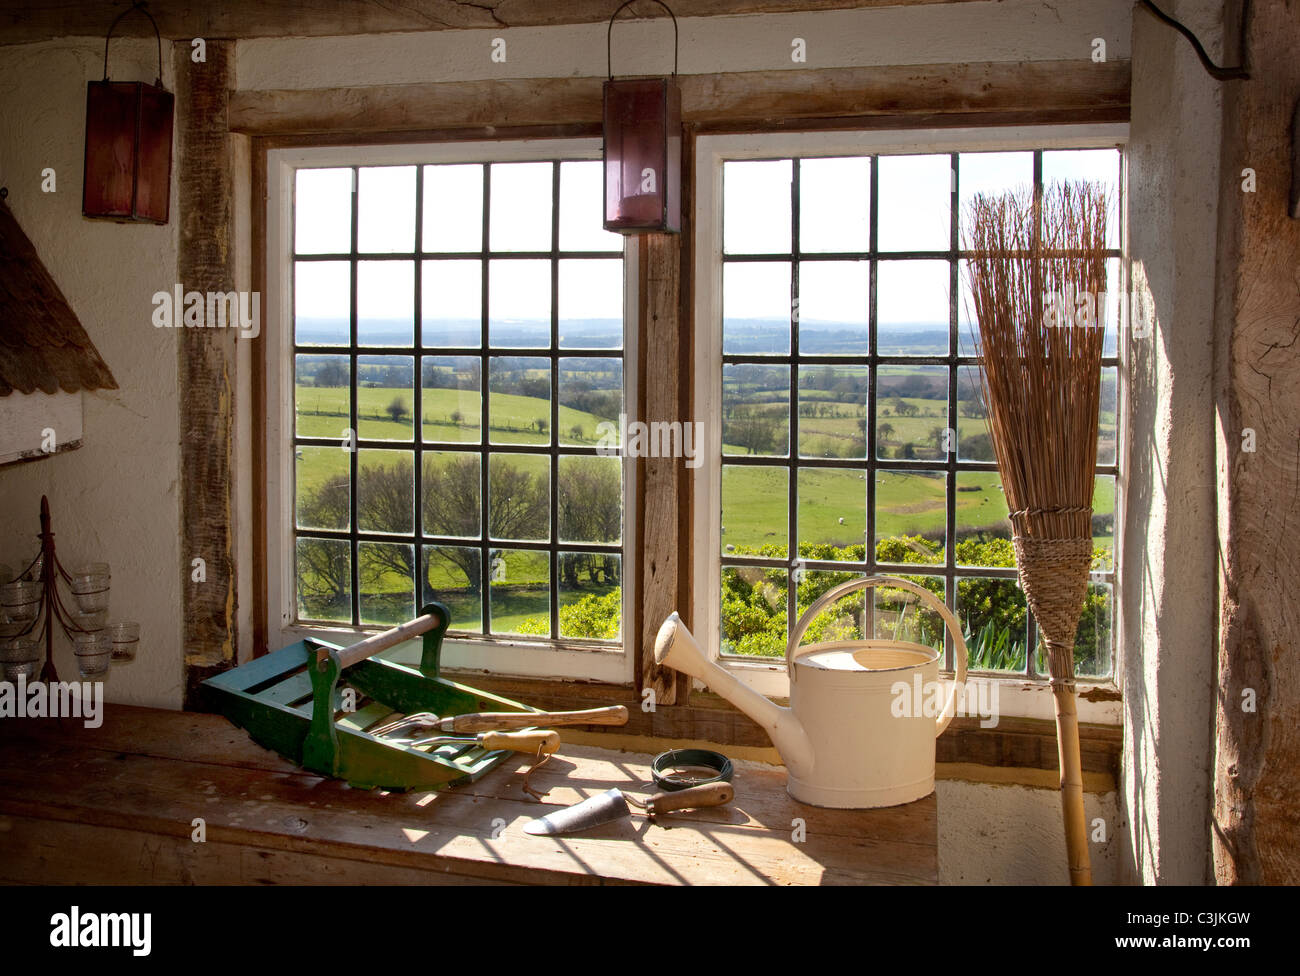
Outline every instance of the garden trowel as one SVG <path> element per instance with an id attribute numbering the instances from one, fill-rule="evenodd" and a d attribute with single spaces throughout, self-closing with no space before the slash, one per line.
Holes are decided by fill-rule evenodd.
<path id="1" fill-rule="evenodd" d="M 734 796 L 734 789 L 729 782 L 714 782 L 674 792 L 661 792 L 643 802 L 615 788 L 593 796 L 567 808 L 532 821 L 523 827 L 524 833 L 548 836 L 576 833 L 610 822 L 631 816 L 629 802 L 639 807 L 650 817 L 671 811 L 720 805 L 730 802 Z"/>

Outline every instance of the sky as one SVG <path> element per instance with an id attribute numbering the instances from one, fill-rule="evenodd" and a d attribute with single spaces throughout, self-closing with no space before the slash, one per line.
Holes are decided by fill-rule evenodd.
<path id="1" fill-rule="evenodd" d="M 602 229 L 601 161 L 574 161 L 561 164 L 560 248 L 610 252 L 611 260 L 560 262 L 560 320 L 622 317 L 621 237 Z M 882 251 L 947 249 L 950 231 L 950 162 L 948 154 L 880 157 L 878 243 Z M 805 253 L 867 249 L 870 157 L 839 157 L 801 161 L 800 246 Z M 723 248 L 729 255 L 791 252 L 790 160 L 727 162 L 724 167 Z M 549 162 L 492 164 L 490 245 L 495 251 L 549 250 L 552 188 Z M 426 253 L 479 250 L 483 239 L 481 166 L 455 164 L 424 167 L 423 242 Z M 416 223 L 416 166 L 363 167 L 358 174 L 358 247 L 362 252 L 395 253 L 414 250 Z M 338 253 L 351 249 L 351 169 L 299 169 L 296 187 L 296 249 L 299 254 Z M 909 260 L 878 263 L 878 322 L 883 326 L 922 326 L 947 322 L 949 276 L 946 261 Z M 800 319 L 865 325 L 867 317 L 867 264 L 835 261 L 802 265 Z M 784 319 L 788 314 L 790 265 L 782 262 L 727 263 L 723 299 L 726 318 Z M 549 321 L 551 279 L 547 260 L 493 261 L 489 299 L 494 319 Z M 358 266 L 358 311 L 361 319 L 410 320 L 413 316 L 414 261 L 361 261 Z M 474 319 L 480 316 L 481 289 L 477 261 L 424 262 L 424 319 Z M 295 298 L 299 318 L 346 318 L 350 298 L 347 262 L 298 262 Z M 959 166 L 962 207 L 975 194 L 1028 186 L 1032 180 L 1032 152 L 961 153 Z M 1082 178 L 1105 181 L 1114 199 L 1119 170 L 1116 149 L 1044 152 L 1044 181 Z M 1111 233 L 1118 247 L 1116 218 Z"/>

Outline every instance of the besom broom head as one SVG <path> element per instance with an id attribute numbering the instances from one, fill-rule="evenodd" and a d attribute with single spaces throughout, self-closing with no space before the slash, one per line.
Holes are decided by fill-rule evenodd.
<path id="1" fill-rule="evenodd" d="M 1040 198 L 1028 189 L 997 195 L 977 195 L 967 207 L 964 237 L 972 317 L 978 325 L 981 381 L 994 451 L 1009 507 L 1020 581 L 1047 643 L 1050 673 L 1054 682 L 1073 681 L 1073 644 L 1092 559 L 1091 519 L 1098 432 L 1101 365 L 1104 331 L 1106 268 L 1107 193 L 1099 183 L 1068 182 L 1050 185 Z"/>

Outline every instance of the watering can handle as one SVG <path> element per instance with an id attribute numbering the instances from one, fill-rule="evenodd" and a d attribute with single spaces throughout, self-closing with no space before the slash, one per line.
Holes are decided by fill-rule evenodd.
<path id="1" fill-rule="evenodd" d="M 799 644 L 812 621 L 825 609 L 843 596 L 861 589 L 882 586 L 903 589 L 918 596 L 928 607 L 939 614 L 954 641 L 954 655 L 956 666 L 955 683 L 936 721 L 936 737 L 944 731 L 955 714 L 957 691 L 966 681 L 968 652 L 958 621 L 946 605 L 925 588 L 904 579 L 886 576 L 872 576 L 848 581 L 826 592 L 804 612 L 796 623 L 790 637 L 786 653 L 787 671 L 791 682 L 795 681 L 796 671 L 793 667 L 794 659 L 814 647 L 799 648 Z"/>
<path id="2" fill-rule="evenodd" d="M 391 629 L 371 636 L 355 644 L 338 650 L 336 654 L 340 670 L 366 659 L 383 650 L 395 646 L 438 626 L 442 621 L 437 613 L 422 615 Z"/>

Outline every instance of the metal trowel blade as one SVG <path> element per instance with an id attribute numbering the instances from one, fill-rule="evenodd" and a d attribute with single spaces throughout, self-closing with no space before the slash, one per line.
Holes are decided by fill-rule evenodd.
<path id="1" fill-rule="evenodd" d="M 583 831 L 618 819 L 630 817 L 631 811 L 621 789 L 614 788 L 588 798 L 567 808 L 534 820 L 524 826 L 524 833 L 548 836 L 567 834 Z"/>

